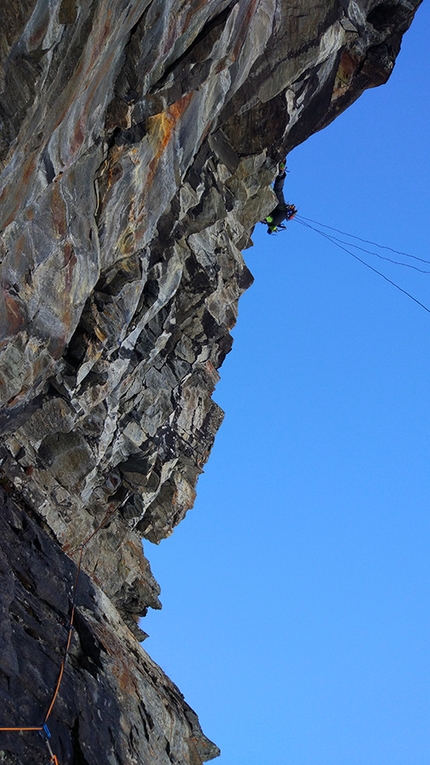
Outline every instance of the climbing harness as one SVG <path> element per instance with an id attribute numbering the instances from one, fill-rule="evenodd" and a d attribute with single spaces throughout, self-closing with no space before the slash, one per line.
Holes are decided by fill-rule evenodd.
<path id="1" fill-rule="evenodd" d="M 57 756 L 53 753 L 50 742 L 51 734 L 47 724 L 60 690 L 66 664 L 68 654 L 70 647 L 74 623 L 76 600 L 80 575 L 82 567 L 82 561 L 84 549 L 106 524 L 113 514 L 117 512 L 128 500 L 131 492 L 128 492 L 121 503 L 108 511 L 102 521 L 83 543 L 69 552 L 69 556 L 79 550 L 79 555 L 76 573 L 73 586 L 69 620 L 67 628 L 68 634 L 61 664 L 57 680 L 51 700 L 42 725 L 38 726 L 6 727 L 0 727 L 0 732 L 28 732 L 32 731 L 37 732 L 41 735 L 47 746 L 50 757 L 50 764 L 59 765 Z"/>
<path id="2" fill-rule="evenodd" d="M 268 226 L 267 233 L 272 234 L 277 232 L 286 228 L 283 224 L 284 220 L 289 221 L 294 217 L 297 212 L 295 206 L 286 202 L 283 193 L 283 188 L 287 172 L 286 164 L 286 160 L 281 160 L 278 165 L 278 174 L 275 179 L 273 189 L 279 203 L 266 218 L 260 222 Z"/>

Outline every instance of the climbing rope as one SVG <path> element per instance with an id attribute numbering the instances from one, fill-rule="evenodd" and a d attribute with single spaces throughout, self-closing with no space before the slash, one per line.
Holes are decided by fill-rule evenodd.
<path id="1" fill-rule="evenodd" d="M 46 724 L 50 716 L 59 692 L 63 676 L 72 636 L 74 621 L 76 597 L 82 561 L 83 552 L 86 542 L 80 548 L 80 552 L 76 574 L 72 594 L 72 599 L 67 639 L 62 661 L 56 685 L 49 707 L 44 719 L 44 724 Z"/>
<path id="2" fill-rule="evenodd" d="M 380 244 L 357 236 L 328 225 L 300 215 L 296 217 L 301 221 L 305 221 L 330 230 L 334 231 L 350 238 L 355 239 L 364 243 L 370 244 L 379 248 L 388 250 L 396 254 L 402 255 L 409 258 L 417 260 L 424 263 L 430 264 L 430 260 L 421 258 L 417 256 L 401 251 L 395 249 L 389 246 Z"/>
<path id="3" fill-rule="evenodd" d="M 51 734 L 47 724 L 60 690 L 72 637 L 79 580 L 82 567 L 82 561 L 84 549 L 105 525 L 115 512 L 117 512 L 126 502 L 130 496 L 130 492 L 128 492 L 123 500 L 119 505 L 108 511 L 102 521 L 83 543 L 69 552 L 69 557 L 79 549 L 79 555 L 76 573 L 73 586 L 69 621 L 67 629 L 68 633 L 62 660 L 55 688 L 42 725 L 38 726 L 4 727 L 0 727 L 0 732 L 26 732 L 33 731 L 38 732 L 44 739 L 50 755 L 50 762 L 54 765 L 59 765 L 58 758 L 53 752 L 50 743 Z"/>
<path id="4" fill-rule="evenodd" d="M 349 254 L 369 269 L 378 275 L 397 289 L 430 314 L 430 309 L 410 293 L 380 271 L 368 263 L 347 247 L 358 247 L 357 246 L 333 236 L 310 224 L 311 219 L 296 215 L 294 219 L 302 225 L 314 231 L 331 242 L 335 245 Z M 430 262 L 419 257 L 398 251 L 386 246 L 377 244 L 353 235 L 348 234 L 332 227 L 326 226 L 315 221 L 311 221 L 318 226 L 320 225 L 330 229 L 374 246 L 383 248 L 426 263 Z M 412 267 L 409 264 L 399 263 L 388 258 L 381 258 L 404 266 Z M 363 248 L 358 248 L 370 254 L 377 254 Z M 415 267 L 415 269 L 424 273 L 430 272 Z"/>
<path id="5" fill-rule="evenodd" d="M 391 263 L 397 265 L 407 268 L 412 269 L 418 272 L 426 274 L 430 274 L 430 270 L 421 268 L 410 263 L 405 263 L 386 256 L 384 256 L 374 250 L 370 250 L 353 243 L 337 237 L 330 235 L 326 235 L 334 242 L 338 242 L 354 248 L 361 251 L 371 255 L 374 255 L 380 259 Z M 299 219 L 299 222 L 304 222 Z M 414 256 L 408 256 L 411 257 L 416 257 Z"/>

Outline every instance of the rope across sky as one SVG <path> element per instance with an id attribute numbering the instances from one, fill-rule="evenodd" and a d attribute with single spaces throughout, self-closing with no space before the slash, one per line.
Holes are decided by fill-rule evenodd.
<path id="1" fill-rule="evenodd" d="M 399 285 L 380 271 L 375 268 L 349 249 L 347 247 L 354 247 L 362 251 L 388 261 L 394 264 L 410 268 L 425 274 L 430 273 L 430 270 L 422 269 L 407 263 L 403 263 L 383 256 L 377 253 L 340 239 L 329 234 L 317 227 L 323 227 L 337 232 L 349 237 L 382 249 L 385 249 L 404 256 L 421 262 L 430 264 L 430 261 L 404 252 L 399 251 L 385 245 L 381 245 L 326 225 L 296 214 L 294 220 L 319 234 L 350 255 L 404 294 L 428 313 L 430 313 L 430 308 L 428 307 Z"/>

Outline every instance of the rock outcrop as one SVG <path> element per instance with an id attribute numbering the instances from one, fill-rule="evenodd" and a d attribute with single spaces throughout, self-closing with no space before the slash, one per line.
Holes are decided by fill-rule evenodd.
<path id="1" fill-rule="evenodd" d="M 2 5 L 1 49 L 0 306 L 0 480 L 8 497 L 2 499 L 2 557 L 0 695 L 5 716 L 0 726 L 41 726 L 61 659 L 68 605 L 82 543 L 86 541 L 76 605 L 76 626 L 64 677 L 50 718 L 60 763 L 199 763 L 218 754 L 201 732 L 196 718 L 177 690 L 136 643 L 144 635 L 136 623 L 149 607 L 159 608 L 159 587 L 143 554 L 141 537 L 158 542 L 170 534 L 194 502 L 196 482 L 208 456 L 223 414 L 212 398 L 220 366 L 230 349 L 239 296 L 253 281 L 241 254 L 251 243 L 252 227 L 274 207 L 271 185 L 278 161 L 296 145 L 329 123 L 367 88 L 386 82 L 419 0 L 289 0 L 52 0 L 22 0 Z M 46 745 L 35 733 L 0 733 L 0 760 L 9 763 L 46 763 Z"/>

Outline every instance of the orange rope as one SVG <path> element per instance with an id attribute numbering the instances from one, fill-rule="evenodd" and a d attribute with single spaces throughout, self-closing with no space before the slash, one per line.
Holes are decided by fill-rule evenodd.
<path id="1" fill-rule="evenodd" d="M 46 723 L 51 713 L 59 692 L 64 672 L 67 657 L 71 642 L 75 610 L 75 604 L 78 584 L 81 567 L 84 545 L 81 546 L 79 559 L 73 589 L 72 604 L 68 629 L 68 636 L 59 674 L 54 692 L 47 712 L 44 721 Z"/>
<path id="2" fill-rule="evenodd" d="M 65 648 L 55 689 L 42 726 L 24 727 L 0 727 L 0 732 L 23 732 L 32 731 L 41 732 L 45 729 L 45 735 L 47 730 L 46 722 L 50 716 L 59 692 L 65 668 L 67 657 L 71 642 L 74 621 L 76 598 L 80 573 L 81 573 L 83 552 L 86 546 L 101 529 L 115 512 L 124 505 L 130 495 L 129 491 L 121 504 L 115 507 L 107 513 L 101 523 L 96 528 L 79 547 L 80 551 L 76 574 L 72 592 L 72 602 L 68 630 L 68 635 Z M 45 739 L 51 756 L 50 762 L 59 765 L 58 759 L 51 749 L 48 739 Z M 74 551 L 72 550 L 69 555 Z"/>
<path id="3" fill-rule="evenodd" d="M 116 511 L 119 508 L 115 507 L 110 511 L 106 514 L 104 518 L 97 528 L 93 531 L 85 541 L 81 547 L 85 547 L 89 542 L 101 529 L 110 518 Z"/>
<path id="4" fill-rule="evenodd" d="M 26 731 L 35 731 L 40 732 L 45 731 L 45 735 L 47 736 L 49 732 L 46 725 L 38 727 L 24 727 L 20 728 L 16 727 L 4 728 L 0 728 L 0 731 L 13 731 L 17 732 Z M 54 765 L 59 765 L 58 759 L 52 751 L 51 747 L 49 743 L 48 738 L 46 738 L 46 742 L 50 756 L 50 763 L 54 763 Z"/>
<path id="5" fill-rule="evenodd" d="M 128 499 L 130 495 L 129 491 L 121 504 L 115 507 L 106 513 L 103 519 L 93 532 L 88 536 L 86 540 L 77 547 L 72 549 L 68 554 L 71 555 L 78 549 L 81 549 L 81 553 L 83 550 L 91 540 L 102 528 L 116 511 L 122 507 Z"/>
<path id="6" fill-rule="evenodd" d="M 22 731 L 41 731 L 43 730 L 43 726 L 38 726 L 40 727 L 0 727 L 0 731 L 7 732 L 13 731 L 17 732 Z"/>

